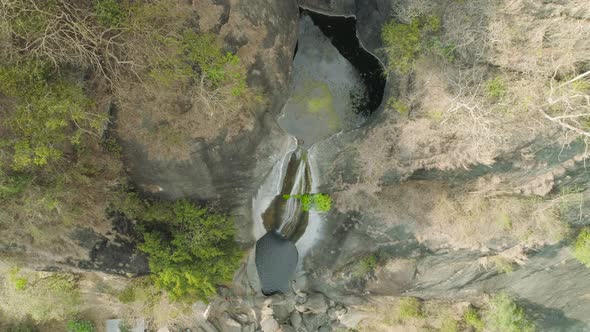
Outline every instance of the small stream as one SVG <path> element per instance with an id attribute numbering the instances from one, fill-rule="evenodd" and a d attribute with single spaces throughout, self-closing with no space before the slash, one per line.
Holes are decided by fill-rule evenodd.
<path id="1" fill-rule="evenodd" d="M 255 263 L 263 294 L 287 293 L 291 290 L 290 283 L 296 271 L 301 269 L 301 261 L 320 239 L 326 213 L 304 210 L 299 199 L 293 198 L 286 199 L 284 195 L 298 195 L 318 192 L 321 182 L 315 162 L 314 144 L 335 134 L 362 126 L 371 114 L 381 103 L 385 81 L 381 64 L 376 58 L 362 47 L 356 35 L 356 20 L 352 17 L 328 16 L 302 10 L 299 25 L 299 36 L 297 49 L 293 62 L 291 93 L 278 119 L 279 126 L 293 138 L 281 150 L 282 158 L 276 163 L 253 199 L 254 234 L 258 239 L 255 252 Z"/>

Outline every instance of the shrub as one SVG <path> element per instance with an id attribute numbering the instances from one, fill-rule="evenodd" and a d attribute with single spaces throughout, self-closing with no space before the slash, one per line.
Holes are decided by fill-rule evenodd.
<path id="1" fill-rule="evenodd" d="M 382 29 L 381 37 L 385 45 L 385 50 L 388 56 L 389 62 L 389 70 L 407 74 L 412 68 L 417 57 L 421 51 L 428 49 L 427 38 L 440 30 L 440 18 L 433 15 L 431 16 L 421 16 L 413 19 L 409 24 L 400 23 L 393 20 L 385 24 Z"/>
<path id="2" fill-rule="evenodd" d="M 71 320 L 67 322 L 66 332 L 94 332 L 95 328 L 93 322 L 86 320 Z"/>
<path id="3" fill-rule="evenodd" d="M 410 110 L 410 108 L 408 104 L 398 99 L 392 98 L 388 101 L 388 106 L 392 108 L 402 115 L 408 115 Z"/>
<path id="4" fill-rule="evenodd" d="M 231 281 L 234 272 L 237 268 L 241 255 L 234 241 L 235 228 L 232 220 L 226 216 L 198 206 L 185 200 L 174 202 L 157 202 L 148 207 L 141 217 L 142 221 L 140 229 L 143 235 L 143 242 L 138 248 L 149 255 L 149 264 L 156 286 L 167 291 L 170 297 L 175 300 L 182 299 L 196 299 L 206 300 L 215 294 L 217 285 Z"/>
<path id="5" fill-rule="evenodd" d="M 311 194 L 289 195 L 283 195 L 283 198 L 286 199 L 293 198 L 301 200 L 302 206 L 303 211 L 310 211 L 312 210 L 324 212 L 328 212 L 331 208 L 332 201 L 331 197 L 327 194 L 315 193 L 317 194 Z"/>
<path id="6" fill-rule="evenodd" d="M 416 298 L 412 297 L 405 297 L 400 300 L 398 304 L 396 315 L 396 319 L 401 322 L 407 321 L 409 319 L 416 318 L 420 318 L 423 316 L 422 311 L 422 305 L 420 300 Z"/>
<path id="7" fill-rule="evenodd" d="M 504 257 L 497 255 L 492 257 L 491 258 L 491 262 L 493 263 L 496 270 L 501 273 L 512 273 L 513 271 L 513 262 L 508 259 Z"/>
<path id="8" fill-rule="evenodd" d="M 498 99 L 503 97 L 506 95 L 507 91 L 504 80 L 499 76 L 498 76 L 486 82 L 486 92 L 487 96 L 491 98 Z"/>
<path id="9" fill-rule="evenodd" d="M 490 306 L 486 313 L 485 317 L 486 329 L 495 332 L 535 332 L 535 326 L 526 317 L 523 309 L 519 307 L 510 297 L 504 294 L 500 294 L 493 297 L 490 302 Z"/>
<path id="10" fill-rule="evenodd" d="M 9 278 L 12 283 L 13 283 L 14 287 L 17 291 L 22 291 L 26 289 L 28 282 L 28 278 L 24 277 L 19 274 L 20 270 L 17 266 L 9 271 Z"/>
<path id="11" fill-rule="evenodd" d="M 132 284 L 122 290 L 117 296 L 118 300 L 122 302 L 123 303 L 130 303 L 136 300 L 135 288 Z"/>
<path id="12" fill-rule="evenodd" d="M 15 100 L 15 109 L 8 118 L 6 124 L 13 134 L 14 138 L 14 151 L 12 167 L 16 170 L 21 170 L 36 166 L 43 166 L 62 157 L 64 147 L 70 145 L 80 145 L 83 135 L 102 129 L 104 118 L 88 112 L 92 102 L 86 95 L 81 84 L 77 83 L 71 78 L 53 72 L 51 67 L 46 63 L 35 61 L 30 61 L 22 63 L 0 66 L 0 90 Z"/>
<path id="13" fill-rule="evenodd" d="M 36 332 L 39 330 L 31 323 L 33 322 L 25 321 L 19 321 L 21 322 L 12 323 L 7 326 L 6 329 L 7 332 Z"/>
<path id="14" fill-rule="evenodd" d="M 356 277 L 362 277 L 373 271 L 377 266 L 377 256 L 373 254 L 374 255 L 369 255 L 359 260 L 354 269 L 353 274 Z"/>
<path id="15" fill-rule="evenodd" d="M 184 30 L 179 37 L 156 36 L 158 40 L 169 49 L 177 50 L 167 58 L 158 59 L 154 64 L 150 75 L 158 81 L 167 84 L 178 81 L 184 82 L 189 80 L 202 78 L 203 82 L 208 84 L 210 88 L 214 89 L 224 86 L 230 87 L 233 96 L 241 96 L 247 88 L 245 67 L 240 63 L 240 59 L 236 55 L 229 53 L 225 53 L 215 35 L 207 33 L 198 34 L 189 30 Z"/>
<path id="16" fill-rule="evenodd" d="M 29 176 L 22 174 L 16 174 L 6 175 L 0 168 L 0 199 L 6 199 L 11 197 L 16 196 L 23 192 L 31 181 L 31 179 Z"/>
<path id="17" fill-rule="evenodd" d="M 572 89 L 579 92 L 590 92 L 590 81 L 584 80 L 579 80 L 571 83 Z"/>
<path id="18" fill-rule="evenodd" d="M 122 22 L 124 18 L 125 14 L 123 8 L 120 3 L 116 0 L 99 0 L 95 5 L 94 9 L 96 16 L 97 21 L 101 24 L 107 27 L 114 28 L 119 26 Z"/>
<path id="19" fill-rule="evenodd" d="M 583 264 L 590 268 L 590 229 L 585 229 L 581 231 L 576 240 L 573 247 L 573 254 L 575 258 Z"/>
<path id="20" fill-rule="evenodd" d="M 484 323 L 480 315 L 477 310 L 473 308 L 470 308 L 464 312 L 463 318 L 466 324 L 471 327 L 476 331 L 474 332 L 479 332 L 483 331 L 484 327 Z"/>

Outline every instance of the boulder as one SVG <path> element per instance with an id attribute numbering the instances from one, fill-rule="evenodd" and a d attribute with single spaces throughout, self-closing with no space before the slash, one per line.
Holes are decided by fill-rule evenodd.
<path id="1" fill-rule="evenodd" d="M 271 317 L 267 317 L 260 322 L 261 328 L 263 332 L 278 332 L 280 328 L 279 324 L 275 319 Z"/>

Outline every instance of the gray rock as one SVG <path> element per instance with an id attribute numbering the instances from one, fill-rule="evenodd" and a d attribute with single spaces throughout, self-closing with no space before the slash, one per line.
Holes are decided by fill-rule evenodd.
<path id="1" fill-rule="evenodd" d="M 247 325 L 242 327 L 242 332 L 255 332 L 256 330 L 256 325 L 252 323 L 252 324 Z"/>
<path id="2" fill-rule="evenodd" d="M 332 328 L 330 325 L 323 325 L 319 328 L 318 332 L 332 332 L 333 329 Z"/>
<path id="3" fill-rule="evenodd" d="M 295 308 L 295 307 L 292 303 L 288 303 L 284 302 L 283 303 L 275 304 L 272 305 L 273 313 L 274 318 L 280 322 L 286 322 L 289 318 L 291 314 L 291 313 Z"/>
<path id="4" fill-rule="evenodd" d="M 237 321 L 230 317 L 228 313 L 223 313 L 222 318 L 219 319 L 219 323 L 220 327 L 223 332 L 241 332 L 242 330 L 242 325 Z"/>
<path id="5" fill-rule="evenodd" d="M 347 311 L 347 309 L 342 306 L 343 305 L 338 304 L 337 305 L 328 309 L 328 315 L 331 320 L 339 320 Z"/>
<path id="6" fill-rule="evenodd" d="M 302 326 L 302 318 L 300 313 L 296 311 L 293 311 L 290 316 L 291 325 L 296 328 L 298 328 Z"/>
<path id="7" fill-rule="evenodd" d="M 295 328 L 289 325 L 282 325 L 281 328 L 282 332 L 297 332 Z"/>
<path id="8" fill-rule="evenodd" d="M 304 325 L 308 331 L 316 331 L 323 325 L 324 325 L 328 324 L 329 320 L 328 316 L 324 313 L 320 314 L 307 313 L 309 314 L 303 314 L 302 316 Z"/>
<path id="9" fill-rule="evenodd" d="M 296 303 L 299 304 L 304 304 L 307 300 L 307 295 L 304 293 L 301 294 L 303 295 L 297 295 L 295 298 Z"/>
<path id="10" fill-rule="evenodd" d="M 249 321 L 248 315 L 240 313 L 239 313 L 235 315 L 235 318 L 242 324 L 247 324 Z"/>
<path id="11" fill-rule="evenodd" d="M 313 313 L 325 313 L 328 309 L 328 303 L 325 296 L 321 293 L 315 293 L 310 296 L 309 296 L 307 300 L 303 305 L 303 307 L 307 310 L 305 311 L 309 311 Z"/>
<path id="12" fill-rule="evenodd" d="M 204 332 L 219 332 L 219 330 L 209 322 L 207 321 L 203 321 L 205 322 L 200 323 L 199 328 L 198 326 L 199 331 Z"/>

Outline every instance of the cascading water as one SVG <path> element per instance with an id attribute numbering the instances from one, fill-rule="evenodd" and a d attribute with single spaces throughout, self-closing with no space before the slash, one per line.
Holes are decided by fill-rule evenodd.
<path id="1" fill-rule="evenodd" d="M 327 27 L 321 25 L 322 16 L 316 13 L 310 15 L 304 10 L 300 19 L 298 49 L 293 62 L 293 77 L 290 96 L 278 120 L 279 126 L 294 137 L 283 148 L 282 156 L 270 172 L 253 200 L 254 233 L 257 238 L 255 261 L 262 292 L 267 296 L 278 292 L 285 293 L 290 290 L 290 281 L 300 261 L 319 239 L 325 214 L 317 211 L 307 211 L 303 208 L 300 195 L 318 192 L 320 184 L 320 177 L 315 166 L 314 144 L 341 131 L 357 128 L 365 122 L 368 114 L 380 104 L 383 92 L 384 77 L 376 75 L 378 82 L 367 85 L 367 76 L 373 77 L 377 67 L 380 74 L 382 69 L 377 60 L 360 46 L 355 34 L 354 19 L 329 17 Z M 352 31 L 350 38 L 354 42 L 343 42 L 342 35 L 330 33 L 337 24 L 346 24 L 345 31 Z M 354 62 L 364 64 L 362 73 L 354 66 Z M 337 49 L 336 46 L 359 49 Z"/>

